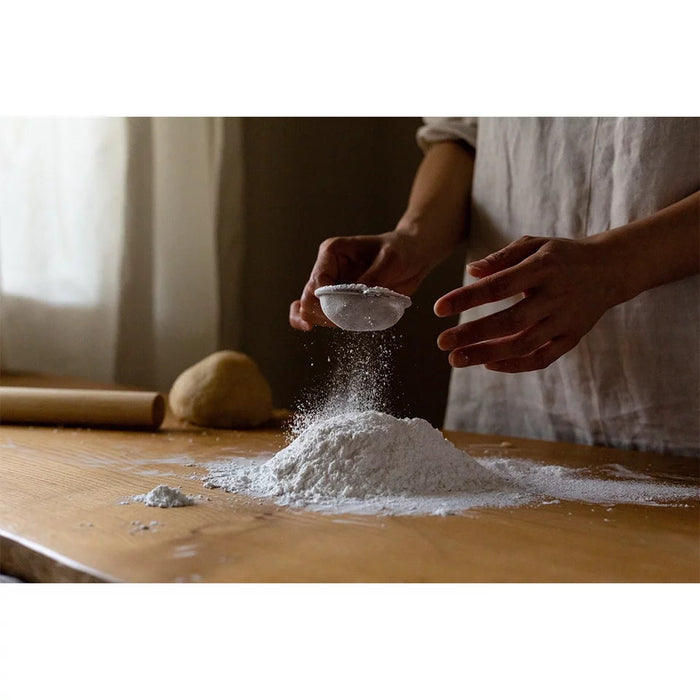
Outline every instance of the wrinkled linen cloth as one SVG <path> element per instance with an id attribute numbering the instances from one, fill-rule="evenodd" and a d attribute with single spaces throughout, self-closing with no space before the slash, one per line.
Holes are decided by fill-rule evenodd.
<path id="1" fill-rule="evenodd" d="M 517 374 L 494 373 L 481 366 L 452 370 L 445 425 L 449 429 L 602 445 L 700 457 L 700 275 L 646 291 L 630 301 L 610 309 L 574 349 L 543 370 Z M 477 260 L 524 235 L 579 239 L 646 217 L 700 189 L 700 118 L 427 118 L 416 136 L 424 149 L 437 140 L 464 140 L 476 149 L 468 261 Z M 516 298 L 468 311 L 461 316 L 461 323 L 486 315 L 515 302 Z M 466 274 L 464 284 L 476 281 Z"/>

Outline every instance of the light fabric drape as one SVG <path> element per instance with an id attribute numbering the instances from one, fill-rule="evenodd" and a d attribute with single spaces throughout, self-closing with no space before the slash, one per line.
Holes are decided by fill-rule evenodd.
<path id="1" fill-rule="evenodd" d="M 1 360 L 3 370 L 40 371 L 166 389 L 180 371 L 218 347 L 220 327 L 219 247 L 220 176 L 224 146 L 224 120 L 208 118 L 119 118 L 53 119 L 0 119 L 0 146 Z M 232 168 L 242 168 L 234 141 L 226 148 Z M 240 227 L 231 226 L 229 210 L 226 241 L 241 234 Z M 227 284 L 237 268 L 229 266 Z"/>

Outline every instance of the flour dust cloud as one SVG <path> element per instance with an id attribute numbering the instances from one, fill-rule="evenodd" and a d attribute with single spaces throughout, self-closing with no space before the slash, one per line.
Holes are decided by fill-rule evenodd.
<path id="1" fill-rule="evenodd" d="M 391 413 L 396 412 L 401 393 L 394 384 L 394 372 L 393 355 L 400 341 L 400 336 L 393 331 L 375 332 L 346 332 L 334 330 L 331 336 L 328 355 L 321 367 L 314 367 L 316 378 L 312 386 L 306 389 L 301 399 L 295 407 L 295 417 L 290 427 L 292 436 L 297 436 L 317 421 L 344 414 L 369 410 Z"/>

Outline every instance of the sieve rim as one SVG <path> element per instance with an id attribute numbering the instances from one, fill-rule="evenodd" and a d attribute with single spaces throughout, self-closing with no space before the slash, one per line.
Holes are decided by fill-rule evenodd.
<path id="1" fill-rule="evenodd" d="M 346 285 L 326 285 L 316 289 L 314 293 L 317 298 L 324 296 L 335 295 L 351 295 L 365 297 L 388 298 L 401 301 L 406 308 L 411 307 L 412 302 L 410 297 L 394 291 L 390 289 L 376 286 L 372 287 L 365 287 L 365 289 L 357 289 L 347 288 Z"/>

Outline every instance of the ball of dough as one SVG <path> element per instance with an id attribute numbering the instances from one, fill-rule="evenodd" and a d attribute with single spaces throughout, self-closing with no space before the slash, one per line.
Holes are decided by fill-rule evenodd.
<path id="1" fill-rule="evenodd" d="M 247 428 L 259 426 L 271 417 L 273 408 L 270 386 L 253 360 L 245 354 L 232 351 L 220 351 L 211 355 L 184 371 L 174 382 L 169 397 L 170 408 L 176 417 L 201 426 L 221 428 Z"/>

